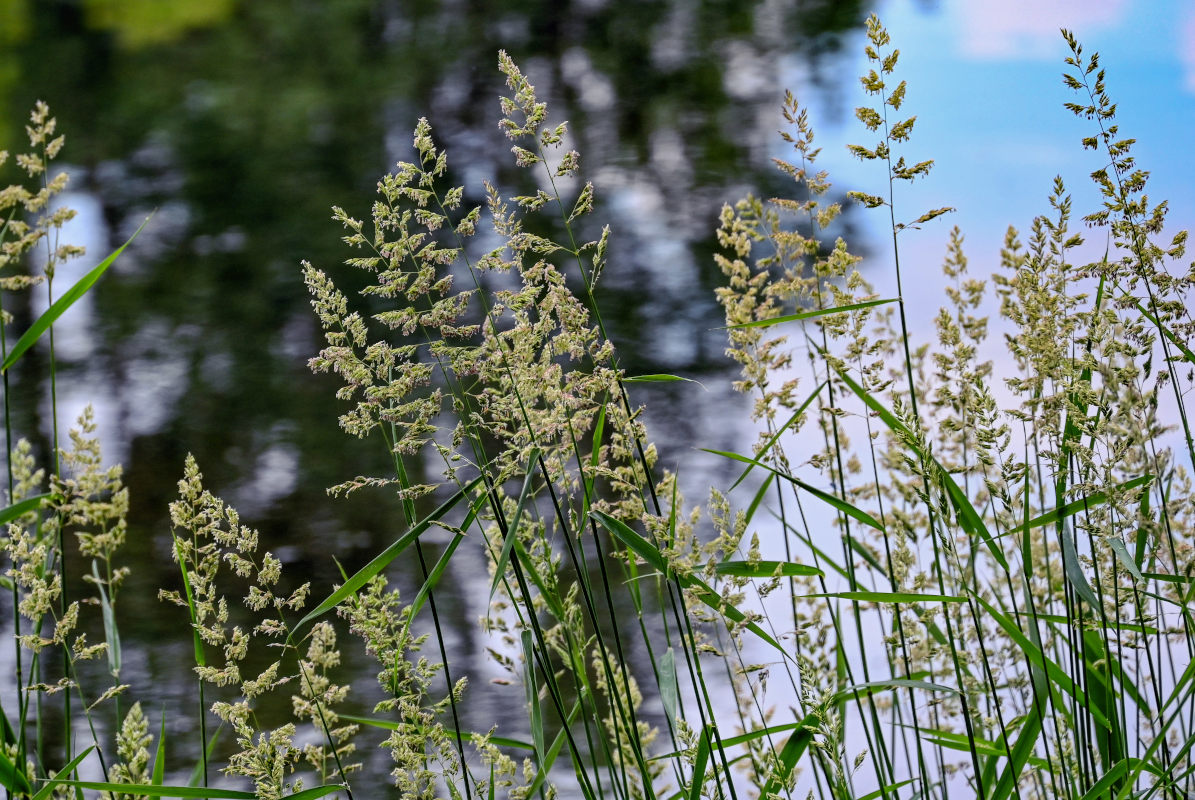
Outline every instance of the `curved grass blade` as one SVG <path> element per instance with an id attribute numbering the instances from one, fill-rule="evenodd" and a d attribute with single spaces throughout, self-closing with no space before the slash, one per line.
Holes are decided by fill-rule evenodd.
<path id="1" fill-rule="evenodd" d="M 888 427 L 900 436 L 912 452 L 935 472 L 957 514 L 959 523 L 966 532 L 981 539 L 1000 567 L 1006 571 L 1010 568 L 1006 557 L 997 543 L 988 531 L 981 517 L 953 477 L 938 461 L 919 447 L 912 433 L 895 415 L 848 375 L 845 371 L 835 368 L 836 373 L 858 398 L 881 418 Z M 826 352 L 816 344 L 810 342 L 825 358 Z M 827 363 L 834 365 L 833 360 L 827 359 Z"/>
<path id="2" fill-rule="evenodd" d="M 357 591 L 402 553 L 412 543 L 480 484 L 483 478 L 479 476 L 460 488 L 440 506 L 350 577 L 343 585 L 334 591 L 296 624 L 291 631 L 290 637 L 303 626 L 326 613 L 348 597 Z"/>
<path id="3" fill-rule="evenodd" d="M 257 800 L 258 795 L 252 792 L 206 787 L 172 786 L 158 786 L 143 784 L 125 784 L 104 782 L 57 780 L 50 781 L 47 785 L 57 784 L 133 796 L 177 798 L 205 798 L 209 800 Z M 280 800 L 314 800 L 345 789 L 342 784 L 315 787 L 283 796 Z"/>
<path id="4" fill-rule="evenodd" d="M 625 376 L 621 379 L 623 383 L 647 383 L 670 382 L 691 382 L 696 384 L 705 388 L 699 381 L 692 379 L 670 374 L 661 374 L 649 374 L 637 376 Z"/>
<path id="5" fill-rule="evenodd" d="M 0 511 L 0 526 L 13 521 L 27 513 L 39 509 L 48 501 L 57 496 L 52 493 L 45 493 L 26 498 Z"/>
<path id="6" fill-rule="evenodd" d="M 762 481 L 746 510 L 744 520 L 746 525 L 749 526 L 754 516 L 771 486 L 775 476 L 772 474 L 768 474 L 764 481 Z"/>
<path id="7" fill-rule="evenodd" d="M 1021 727 L 1021 733 L 1001 774 L 989 800 L 1007 800 L 1016 788 L 1021 773 L 1030 757 L 1035 751 L 1038 739 L 1043 729 L 1039 702 L 1031 706 Z"/>
<path id="8" fill-rule="evenodd" d="M 1001 758 L 1007 756 L 1007 751 L 1004 746 L 992 741 L 968 736 L 964 733 L 959 733 L 934 729 L 922 728 L 921 733 L 924 740 L 936 746 L 960 752 L 969 753 L 973 745 L 976 752 L 986 757 Z M 1039 756 L 1030 756 L 1027 763 L 1037 769 L 1050 769 L 1050 762 Z"/>
<path id="9" fill-rule="evenodd" d="M 760 796 L 765 797 L 777 796 L 781 788 L 786 782 L 800 757 L 809 746 L 813 739 L 813 734 L 819 723 L 817 716 L 813 714 L 809 714 L 804 718 L 799 729 L 791 735 L 778 755 L 776 767 Z"/>
<path id="10" fill-rule="evenodd" d="M 204 772 L 205 764 L 209 764 L 212 762 L 215 749 L 219 736 L 223 728 L 224 723 L 222 721 L 213 734 L 208 742 L 203 755 L 196 763 L 188 779 L 188 787 L 198 787 L 201 781 L 205 776 Z"/>
<path id="11" fill-rule="evenodd" d="M 12 793 L 29 795 L 32 789 L 24 773 L 18 770 L 13 761 L 5 753 L 0 752 L 0 784 Z"/>
<path id="12" fill-rule="evenodd" d="M 1110 791 L 1116 783 L 1122 779 L 1128 772 L 1129 764 L 1127 759 L 1122 759 L 1109 768 L 1102 778 L 1091 787 L 1079 800 L 1097 800 L 1110 796 Z"/>
<path id="13" fill-rule="evenodd" d="M 1 704 L 0 707 L 0 740 L 6 745 L 16 745 L 18 740 L 15 732 Z"/>
<path id="14" fill-rule="evenodd" d="M 835 702 L 857 696 L 869 695 L 881 691 L 904 688 L 921 689 L 932 692 L 943 692 L 958 695 L 960 691 L 947 685 L 913 679 L 902 679 L 898 678 L 874 681 L 852 685 L 837 692 L 833 695 L 830 702 Z"/>
<path id="15" fill-rule="evenodd" d="M 700 448 L 705 452 L 760 467 L 793 484 L 827 503 L 842 513 L 862 523 L 879 531 L 884 532 L 884 527 L 870 515 L 847 502 L 835 496 L 813 486 L 787 473 L 781 471 L 750 457 L 728 451 Z"/>
<path id="16" fill-rule="evenodd" d="M 557 758 L 566 740 L 565 733 L 567 728 L 574 723 L 581 709 L 580 701 L 577 701 L 569 713 L 561 729 L 543 755 L 543 759 L 540 767 L 527 792 L 527 797 L 533 797 L 540 790 Z"/>
<path id="17" fill-rule="evenodd" d="M 549 590 L 549 585 L 544 579 L 535 563 L 528 555 L 522 543 L 516 540 L 514 544 L 514 553 L 517 560 L 525 571 L 527 577 L 538 590 L 543 600 L 551 612 L 559 618 L 563 618 L 566 613 L 558 593 Z"/>
<path id="18" fill-rule="evenodd" d="M 824 574 L 821 570 L 811 566 L 792 562 L 780 561 L 760 561 L 756 562 L 742 561 L 726 561 L 716 565 L 715 570 L 717 574 L 740 577 L 759 578 L 808 576 L 820 576 Z"/>
<path id="19" fill-rule="evenodd" d="M 910 778 L 905 780 L 882 787 L 858 798 L 858 800 L 875 800 L 881 796 L 886 797 L 897 789 L 901 788 L 918 780 L 917 778 Z"/>
<path id="20" fill-rule="evenodd" d="M 692 780 L 687 800 L 700 800 L 705 779 L 705 773 L 711 747 L 708 727 L 703 726 L 694 762 Z"/>
<path id="21" fill-rule="evenodd" d="M 746 624 L 746 628 L 763 641 L 770 645 L 791 661 L 793 657 L 775 639 L 755 623 L 747 621 L 747 616 L 734 606 L 724 603 L 720 595 L 698 578 L 690 575 L 678 575 L 672 571 L 663 555 L 655 545 L 645 539 L 624 523 L 600 511 L 593 511 L 589 514 L 625 545 L 661 574 L 678 582 L 682 587 L 695 589 L 696 596 L 705 604 L 733 621 Z"/>
<path id="22" fill-rule="evenodd" d="M 188 612 L 190 617 L 193 637 L 193 652 L 196 665 L 201 667 L 206 666 L 206 662 L 202 639 L 199 634 L 198 621 L 193 592 L 180 542 L 176 538 L 174 542 L 175 552 L 175 559 L 180 568 Z"/>
<path id="23" fill-rule="evenodd" d="M 786 322 L 804 320 L 837 313 L 841 313 L 856 310 L 897 302 L 897 298 L 866 301 L 829 308 L 819 309 L 745 323 L 725 327 L 729 329 L 740 329 L 747 328 L 768 327 Z"/>
<path id="24" fill-rule="evenodd" d="M 1148 635 L 1157 635 L 1161 633 L 1160 629 L 1149 625 L 1138 623 L 1131 623 L 1113 620 L 1109 620 L 1107 626 L 1101 625 L 1098 619 L 1089 618 L 1084 621 L 1088 624 L 1097 625 L 1102 629 L 1126 631 Z M 1032 615 L 1035 620 L 1051 623 L 1062 626 L 1073 626 L 1075 620 L 1061 614 L 1050 614 L 1038 612 Z"/>
<path id="25" fill-rule="evenodd" d="M 1133 557 L 1128 551 L 1124 542 L 1117 536 L 1113 535 L 1107 541 L 1110 548 L 1114 553 L 1121 564 L 1133 577 L 1138 582 L 1144 581 L 1144 577 Z"/>
<path id="26" fill-rule="evenodd" d="M 1171 770 L 1152 764 L 1156 751 L 1163 745 L 1168 745 L 1167 737 L 1160 736 L 1155 738 L 1146 751 L 1140 759 L 1129 759 L 1132 771 L 1116 796 L 1118 800 L 1127 797 L 1132 789 L 1136 784 L 1137 779 L 1142 772 L 1149 772 L 1159 777 L 1165 777 Z M 1169 754 L 1172 762 L 1185 757 L 1185 754 L 1195 742 L 1195 737 L 1188 737 L 1184 746 Z M 1171 730 L 1179 718 L 1187 713 L 1184 709 L 1179 708 L 1169 719 L 1165 720 L 1162 730 Z"/>
<path id="27" fill-rule="evenodd" d="M 96 747 L 92 745 L 86 748 L 67 763 L 57 774 L 64 776 L 72 775 L 79 765 L 90 753 Z M 51 780 L 46 782 L 38 792 L 33 796 L 31 800 L 48 800 L 52 795 L 54 787 L 59 783 L 55 780 Z"/>
<path id="28" fill-rule="evenodd" d="M 1169 328 L 1162 323 L 1143 306 L 1140 301 L 1134 299 L 1135 306 L 1141 314 L 1163 333 L 1164 336 L 1181 351 L 1185 359 L 1189 362 L 1195 364 L 1195 354 L 1181 341 L 1177 337 Z M 1125 295 L 1130 296 L 1126 291 Z"/>
<path id="29" fill-rule="evenodd" d="M 598 465 L 601 459 L 601 445 L 604 433 L 607 412 L 606 407 L 607 402 L 605 399 L 600 406 L 592 435 L 590 459 L 589 460 L 590 470 L 582 473 L 586 489 L 585 496 L 587 505 L 593 494 L 593 486 Z"/>
<path id="30" fill-rule="evenodd" d="M 1069 525 L 1065 523 L 1061 526 L 1061 549 L 1065 574 L 1067 579 L 1080 597 L 1098 614 L 1102 610 L 1102 605 L 1096 597 L 1078 560 L 1077 548 Z"/>
<path id="31" fill-rule="evenodd" d="M 456 533 L 424 583 L 412 604 L 406 620 L 401 638 L 405 639 L 412 622 L 425 603 L 427 598 L 438 582 L 447 566 L 450 559 L 464 537 L 464 533 Z M 461 528 L 465 530 L 472 521 L 468 520 Z M 483 495 L 478 502 L 484 501 Z"/>
<path id="32" fill-rule="evenodd" d="M 472 524 L 481 506 L 485 504 L 487 498 L 484 494 L 479 496 L 460 525 L 460 533 L 456 534 L 424 582 L 411 605 L 411 609 L 407 617 L 402 636 L 405 638 L 413 621 L 423 606 L 431 592 L 438 583 L 452 556 L 464 537 L 464 533 Z M 344 576 L 344 569 L 337 560 L 338 571 Z"/>
<path id="33" fill-rule="evenodd" d="M 670 645 L 661 657 L 658 677 L 660 698 L 666 715 L 672 727 L 676 728 L 677 714 L 679 703 L 679 689 L 676 672 L 674 649 Z"/>
<path id="34" fill-rule="evenodd" d="M 309 788 L 289 795 L 285 795 L 281 800 L 314 800 L 342 790 L 345 788 L 343 784 L 333 784 Z"/>
<path id="35" fill-rule="evenodd" d="M 545 745 L 542 709 L 539 703 L 539 692 L 535 674 L 534 651 L 532 632 L 524 629 L 521 636 L 521 642 L 523 654 L 523 680 L 526 698 L 530 712 L 530 726 L 536 757 L 542 768 L 545 756 Z"/>
<path id="36" fill-rule="evenodd" d="M 858 590 L 833 593 L 812 594 L 807 597 L 817 597 L 836 598 L 859 602 L 912 604 L 919 603 L 966 602 L 966 598 L 958 596 L 930 594 Z"/>
<path id="37" fill-rule="evenodd" d="M 1097 706 L 1090 704 L 1083 689 L 1053 660 L 1046 656 L 1038 645 L 1032 642 L 1020 628 L 1006 615 L 985 599 L 981 594 L 968 589 L 972 597 L 1007 634 L 1014 644 L 1018 646 L 1030 664 L 1045 671 L 1046 675 L 1053 684 L 1089 711 L 1093 720 L 1106 730 L 1111 731 L 1113 727 Z"/>
<path id="38" fill-rule="evenodd" d="M 137 236 L 152 217 L 152 213 L 127 241 L 81 278 L 45 311 L 18 340 L 0 366 L 0 372 L 5 372 L 41 337 L 62 314 L 90 289 L 116 259 Z"/>
<path id="39" fill-rule="evenodd" d="M 1061 507 L 1052 509 L 1009 531 L 1009 533 L 1023 533 L 1033 528 L 1055 523 L 1084 510 L 1104 504 L 1108 501 L 1108 493 L 1104 491 L 1098 491 L 1087 496 L 1068 503 Z M 1127 491 L 1147 484 L 1153 480 L 1153 475 L 1145 474 L 1119 484 L 1115 489 L 1119 491 Z"/>
<path id="40" fill-rule="evenodd" d="M 63 780 L 52 779 L 48 785 L 53 784 L 114 793 L 118 792 L 127 795 L 174 798 L 206 798 L 210 800 L 257 800 L 257 795 L 252 792 L 206 787 L 174 786 L 157 786 L 145 784 L 126 784 L 102 782 Z M 330 789 L 325 794 L 342 789 L 339 785 L 332 787 L 319 787 Z M 299 795 L 288 795 L 288 799 Z M 315 797 L 324 795 L 309 795 Z"/>
<path id="41" fill-rule="evenodd" d="M 165 760 L 166 751 L 165 742 L 166 738 L 165 715 L 165 710 L 163 706 L 161 718 L 159 737 L 153 761 L 153 767 L 151 777 L 151 783 L 154 785 L 160 785 L 164 782 Z"/>
<path id="42" fill-rule="evenodd" d="M 723 748 L 728 748 L 774 734 L 790 731 L 802 726 L 805 722 L 792 722 L 758 729 L 721 740 Z M 652 762 L 677 758 L 686 754 L 688 750 L 679 750 L 652 757 L 648 760 Z"/>
<path id="43" fill-rule="evenodd" d="M 802 404 L 776 432 L 771 435 L 764 445 L 756 455 L 756 459 L 762 459 L 772 448 L 784 432 L 796 422 L 822 390 L 828 384 L 828 380 L 823 380 Z M 731 492 L 751 473 L 754 466 L 748 466 L 730 488 Z"/>
<path id="44" fill-rule="evenodd" d="M 97 562 L 93 559 L 92 564 L 92 574 L 100 599 L 103 626 L 107 645 L 107 659 L 110 672 L 113 676 L 119 675 L 122 665 L 122 653 L 119 632 L 113 609 L 98 570 Z"/>

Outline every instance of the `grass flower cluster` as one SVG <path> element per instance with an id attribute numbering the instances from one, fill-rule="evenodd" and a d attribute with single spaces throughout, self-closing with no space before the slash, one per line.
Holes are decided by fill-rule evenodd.
<path id="1" fill-rule="evenodd" d="M 178 581 L 160 592 L 192 630 L 199 757 L 187 786 L 166 781 L 164 720 L 158 733 L 120 676 L 127 496 L 118 468 L 104 468 L 89 411 L 44 470 L 11 431 L 5 535 L 18 703 L 0 718 L 0 781 L 10 797 L 409 798 L 924 798 L 1184 798 L 1195 789 L 1195 622 L 1190 614 L 1195 516 L 1190 475 L 1195 449 L 1185 403 L 1195 377 L 1184 232 L 1163 240 L 1167 207 L 1150 200 L 1129 139 L 1121 137 L 1100 61 L 1064 31 L 1070 111 L 1088 122 L 1102 206 L 1080 220 L 1112 243 L 1100 262 L 1072 263 L 1081 241 L 1064 179 L 1057 178 L 1026 236 L 1010 227 L 993 276 L 975 277 L 957 227 L 943 257 L 944 299 L 929 343 L 912 339 L 901 274 L 902 242 L 953 209 L 902 206 L 901 183 L 930 179 L 934 162 L 905 159 L 917 120 L 901 114 L 908 88 L 887 30 L 869 18 L 857 157 L 874 166 L 874 184 L 847 193 L 890 227 L 896 296 L 878 295 L 845 241 L 828 241 L 842 207 L 832 201 L 808 111 L 789 93 L 780 109 L 792 155 L 775 163 L 793 182 L 789 198 L 747 197 L 723 208 L 716 229 L 729 354 L 759 435 L 740 452 L 710 451 L 740 474 L 692 506 L 677 475 L 662 469 L 633 396 L 636 383 L 680 379 L 626 374 L 594 298 L 612 232 L 591 222 L 596 196 L 565 124 L 553 121 L 531 82 L 504 52 L 501 128 L 531 193 L 509 197 L 497 186 L 455 187 L 429 121 L 414 128 L 414 158 L 380 180 L 368 215 L 333 209 L 366 288 L 350 298 L 330 273 L 305 262 L 302 273 L 326 342 L 309 366 L 339 376 L 345 433 L 378 441 L 393 458 L 390 474 L 349 477 L 330 493 L 397 492 L 404 513 L 391 544 L 333 588 L 294 583 L 233 509 L 204 489 L 199 465 L 188 458 L 170 514 Z M 100 276 L 120 249 L 55 300 L 54 265 L 79 253 L 55 239 L 71 213 L 49 203 L 67 182 L 48 168 L 63 143 L 42 105 L 28 127 L 32 151 L 15 159 L 29 181 L 0 192 L 3 293 L 46 287 L 50 310 L 13 345 L 0 318 L 7 423 L 9 369 Z M 473 547 L 488 563 L 479 631 L 499 678 L 491 686 L 524 720 L 466 731 L 464 713 L 477 689 L 450 658 L 438 605 L 452 558 Z M 381 700 L 367 717 L 345 714 L 344 661 L 375 658 Z M 387 586 L 386 568 L 401 556 L 418 564 L 422 585 L 410 598 Z M 361 767 L 378 745 L 391 757 L 389 787 Z M 416 458 L 441 464 L 435 483 L 414 483 Z M 81 573 L 94 595 L 68 598 L 65 577 Z M 79 620 L 97 614 L 105 641 L 88 642 Z M 79 665 L 106 658 L 108 678 L 98 686 Z M 289 721 L 266 712 L 268 698 L 282 697 Z M 39 248 L 40 275 L 20 271 Z"/>

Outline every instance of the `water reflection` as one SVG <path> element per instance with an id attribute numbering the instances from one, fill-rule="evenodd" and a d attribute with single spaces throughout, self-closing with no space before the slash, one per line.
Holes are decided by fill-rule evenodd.
<path id="1" fill-rule="evenodd" d="M 636 0 L 403 2 L 388 0 L 114 3 L 17 1 L 0 79 L 8 147 L 35 96 L 49 101 L 69 139 L 65 156 L 77 166 L 75 187 L 99 203 L 96 224 L 115 246 L 156 207 L 155 220 L 94 294 L 88 350 L 72 352 L 61 380 L 99 402 L 110 457 L 122 459 L 131 493 L 128 597 L 150 597 L 177 578 L 164 541 L 169 503 L 187 451 L 195 453 L 211 488 L 242 509 L 268 546 L 285 553 L 289 574 L 328 588 L 340 576 L 332 555 L 351 571 L 402 528 L 398 504 L 377 494 L 332 503 L 323 488 L 357 474 L 386 474 L 386 455 L 380 443 L 351 441 L 337 429 L 333 379 L 309 374 L 304 361 L 320 347 L 297 266 L 303 258 L 332 271 L 347 254 L 327 210 L 334 202 L 363 215 L 379 175 L 398 158 L 409 158 L 410 132 L 419 116 L 428 116 L 449 156 L 453 179 L 481 199 L 480 179 L 495 178 L 509 193 L 525 190 L 497 128 L 498 48 L 510 51 L 559 119 L 567 119 L 599 201 L 593 220 L 613 225 L 614 237 L 599 302 L 628 371 L 713 375 L 725 370 L 720 314 L 711 291 L 720 280 L 711 258 L 716 212 L 749 187 L 768 195 L 786 186 L 766 158 L 774 140 L 782 68 L 799 60 L 816 83 L 841 84 L 834 57 L 842 37 L 863 24 L 863 2 L 640 2 Z M 194 761 L 185 732 L 192 704 L 188 645 L 177 609 L 150 602 L 123 629 L 133 694 L 170 710 L 180 746 L 169 754 L 174 769 Z M 685 464 L 693 442 L 729 447 L 733 432 L 714 423 L 730 400 L 718 391 L 685 400 L 683 417 L 667 413 L 675 387 L 644 389 L 664 464 Z M 486 600 L 467 591 L 446 591 L 439 597 L 455 665 L 476 677 L 494 674 L 478 641 L 468 635 Z M 29 357 L 16 379 L 17 427 L 47 451 L 45 405 L 39 401 L 45 359 Z M 466 707 L 465 726 L 489 729 L 501 704 L 522 704 L 521 690 L 491 696 L 479 688 Z M 461 548 L 445 585 L 465 586 L 484 566 L 478 553 Z M 376 696 L 372 665 L 353 678 L 359 712 Z M 393 580 L 409 598 L 419 586 L 417 572 L 399 570 Z M 345 270 L 336 278 L 347 290 L 359 278 Z M 18 308 L 18 325 L 35 312 Z"/>

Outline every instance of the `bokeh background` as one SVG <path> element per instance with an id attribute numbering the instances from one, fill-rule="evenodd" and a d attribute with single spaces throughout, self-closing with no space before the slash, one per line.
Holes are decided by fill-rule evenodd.
<path id="1" fill-rule="evenodd" d="M 94 290 L 57 329 L 62 428 L 88 403 L 95 405 L 107 458 L 123 463 L 132 498 L 127 562 L 133 568 L 122 625 L 131 695 L 167 708 L 180 745 L 170 752 L 172 771 L 193 764 L 190 639 L 178 609 L 147 599 L 178 579 L 169 557 L 167 508 L 188 451 L 195 454 L 211 488 L 239 507 L 293 573 L 326 589 L 344 568 L 358 567 L 400 530 L 397 505 L 380 493 L 333 502 L 323 489 L 355 475 L 387 472 L 383 445 L 345 437 L 337 427 L 336 380 L 310 374 L 305 363 L 321 344 L 298 269 L 307 258 L 347 287 L 356 286 L 330 205 L 365 216 L 379 176 L 410 154 L 411 129 L 426 115 L 468 200 L 481 203 L 485 177 L 511 195 L 524 188 L 499 130 L 497 50 L 507 49 L 548 102 L 552 120 L 567 120 L 598 202 L 590 224 L 612 226 L 612 253 L 597 297 L 628 373 L 672 372 L 701 382 L 635 387 L 663 456 L 695 488 L 722 481 L 722 467 L 695 448 L 743 449 L 751 439 L 745 403 L 731 393 L 713 256 L 717 211 L 749 191 L 772 197 L 790 190 L 770 158 L 784 155 L 779 105 L 787 87 L 809 108 L 836 197 L 853 188 L 877 192 L 884 174 L 849 157 L 846 142 L 873 143 L 851 113 L 861 103 L 862 29 L 868 13 L 880 12 L 902 54 L 899 76 L 909 81 L 907 111 L 919 117 L 908 155 L 938 161 L 931 176 L 897 197 L 910 218 L 928 207 L 955 206 L 958 212 L 901 240 L 919 336 L 928 336 L 940 295 L 938 271 L 950 225 L 962 226 L 973 275 L 992 271 L 1008 224 L 1025 230 L 1045 203 L 1055 173 L 1065 177 L 1080 215 L 1099 206 L 1086 175 L 1103 164 L 1078 144 L 1089 128 L 1064 109 L 1062 25 L 1103 56 L 1123 135 L 1137 138 L 1138 163 L 1151 171 L 1151 198 L 1169 198 L 1175 231 L 1195 219 L 1190 131 L 1195 130 L 1195 6 L 1181 0 L 941 0 L 459 0 L 0 0 L 0 149 L 21 150 L 24 122 L 35 99 L 48 101 L 68 141 L 59 163 L 73 174 L 64 202 L 80 212 L 67 234 L 90 254 L 59 275 L 63 287 L 131 234 L 154 208 L 154 220 Z M 12 386 L 16 428 L 46 454 L 50 430 L 45 350 L 22 361 Z M 888 219 L 849 205 L 837 228 L 881 292 L 891 288 Z M 482 644 L 470 633 L 486 599 L 463 590 L 441 593 L 462 672 L 491 675 Z M 467 702 L 466 726 L 486 731 L 522 694 Z M 46 307 L 35 294 L 4 301 L 24 325 Z M 466 586 L 481 563 L 458 558 L 445 586 Z M 367 710 L 373 668 L 364 664 L 351 677 Z M 1085 253 L 1096 259 L 1104 250 L 1103 231 L 1093 231 Z M 413 592 L 418 579 L 398 571 L 394 583 Z"/>

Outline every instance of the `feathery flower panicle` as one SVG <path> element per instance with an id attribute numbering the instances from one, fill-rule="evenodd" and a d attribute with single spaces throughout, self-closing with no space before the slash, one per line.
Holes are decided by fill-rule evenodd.
<path id="1" fill-rule="evenodd" d="M 119 466 L 104 468 L 99 447 L 92 409 L 88 405 L 69 433 L 73 448 L 59 451 L 63 474 L 49 477 L 51 501 L 45 504 L 44 519 L 34 510 L 9 524 L 5 547 L 13 564 L 8 572 L 20 594 L 18 610 L 30 623 L 30 632 L 21 635 L 21 644 L 36 653 L 52 644 L 64 647 L 69 654 L 70 672 L 53 686 L 41 686 L 47 692 L 74 686 L 74 663 L 106 656 L 114 683 L 93 700 L 92 707 L 123 692 L 126 686 L 118 682 L 121 668 L 119 636 L 114 621 L 117 596 L 129 568 L 116 566 L 115 558 L 126 538 L 128 495 L 121 482 Z M 89 645 L 86 633 L 80 631 L 80 614 L 86 607 L 76 600 L 62 607 L 63 575 L 47 566 L 61 560 L 60 545 L 64 533 L 76 536 L 81 555 L 92 560 L 83 579 L 95 588 L 96 597 L 88 603 L 100 607 L 106 641 Z M 45 478 L 44 470 L 36 469 L 28 442 L 21 439 L 11 456 L 15 487 L 13 502 L 38 494 Z M 39 635 L 44 621 L 53 622 L 49 638 Z"/>
<path id="2" fill-rule="evenodd" d="M 413 134 L 418 163 L 402 162 L 378 183 L 379 199 L 373 203 L 370 229 L 337 206 L 332 217 L 350 232 L 343 238 L 347 245 L 369 251 L 367 256 L 350 259 L 345 263 L 372 272 L 377 278 L 361 292 L 396 305 L 370 317 L 402 338 L 396 343 L 371 333 L 364 317 L 348 308 L 348 300 L 325 274 L 304 261 L 304 277 L 328 344 L 309 364 L 315 372 L 338 372 L 347 384 L 338 393 L 339 399 L 357 399 L 357 407 L 341 416 L 341 426 L 349 433 L 362 438 L 381 426 L 396 433 L 390 444 L 395 453 L 411 455 L 428 443 L 436 429 L 433 419 L 441 412 L 443 397 L 440 388 L 431 388 L 438 359 L 452 360 L 479 328 L 474 324 L 462 324 L 473 290 L 452 292 L 453 275 L 447 270 L 461 259 L 461 246 L 446 246 L 440 241 L 446 230 L 459 241 L 474 232 L 481 210 L 476 207 L 450 222 L 450 215 L 463 202 L 463 188 L 454 187 L 441 196 L 436 184 L 447 172 L 447 155 L 436 148 L 429 123 L 421 118 Z M 337 487 L 338 492 L 381 480 L 360 478 Z"/>
<path id="3" fill-rule="evenodd" d="M 277 639 L 290 633 L 283 614 L 303 609 L 311 584 L 305 583 L 286 594 L 279 593 L 282 563 L 269 551 L 259 554 L 259 533 L 241 523 L 240 513 L 204 488 L 199 468 L 193 456 L 187 455 L 183 477 L 178 483 L 179 499 L 169 505 L 173 530 L 173 555 L 183 574 L 184 590 L 159 591 L 159 598 L 187 609 L 200 642 L 220 652 L 222 665 L 206 657 L 194 668 L 199 680 L 217 687 L 235 687 L 241 698 L 233 702 L 218 701 L 210 711 L 233 728 L 240 750 L 230 758 L 224 772 L 252 779 L 259 797 L 281 798 L 285 792 L 301 789 L 301 782 L 288 780 L 304 751 L 294 745 L 295 725 L 289 723 L 269 731 L 259 731 L 254 709 L 255 699 L 297 678 L 307 685 L 308 698 L 316 700 L 302 661 L 298 675 L 282 673 L 283 659 L 290 647 L 255 677 L 249 678 L 242 674 L 253 638 Z M 248 581 L 248 592 L 240 598 L 242 606 L 260 621 L 248 632 L 232 622 L 228 601 L 221 587 L 223 566 L 227 566 L 239 580 Z M 324 730 L 320 732 L 331 738 L 333 732 Z"/>
<path id="4" fill-rule="evenodd" d="M 59 154 L 65 142 L 64 135 L 55 136 L 57 125 L 46 104 L 40 100 L 31 112 L 30 123 L 25 128 L 31 151 L 15 155 L 15 161 L 25 174 L 29 185 L 11 184 L 0 191 L 0 272 L 11 266 L 18 269 L 45 242 L 45 255 L 40 274 L 20 272 L 0 275 L 0 292 L 20 291 L 52 279 L 59 264 L 84 253 L 84 248 L 61 242 L 59 236 L 61 228 L 75 216 L 75 211 L 65 206 L 52 207 L 55 198 L 65 190 L 69 177 L 65 170 L 51 176 L 51 164 Z M 8 311 L 0 309 L 0 324 L 8 324 L 12 318 Z M 8 160 L 9 152 L 0 150 L 0 166 Z"/>
<path id="5" fill-rule="evenodd" d="M 117 754 L 121 761 L 109 771 L 108 780 L 114 783 L 137 784 L 145 785 L 151 783 L 148 748 L 153 742 L 153 737 L 149 732 L 149 725 L 138 701 L 130 707 L 123 720 L 117 735 Z M 100 797 L 104 800 L 134 800 L 144 796 L 118 792 L 101 792 Z"/>
<path id="6" fill-rule="evenodd" d="M 868 74 L 860 78 L 865 93 L 881 98 L 879 108 L 864 106 L 856 108 L 855 115 L 870 132 L 882 131 L 883 139 L 871 148 L 855 144 L 848 145 L 849 152 L 861 160 L 878 160 L 886 163 L 889 182 L 913 180 L 928 175 L 934 164 L 932 159 L 909 164 L 903 155 L 892 158 L 898 146 L 909 140 L 916 121 L 916 116 L 894 121 L 889 121 L 888 108 L 894 113 L 899 112 L 904 102 L 907 89 L 907 82 L 902 80 L 894 87 L 889 87 L 900 55 L 898 48 L 887 49 L 891 43 L 890 36 L 876 15 L 872 14 L 866 21 L 867 42 L 865 53 L 870 64 Z M 909 223 L 894 223 L 895 232 L 916 227 L 953 210 L 950 206 L 927 210 Z M 847 195 L 869 208 L 888 206 L 891 210 L 891 187 L 888 198 L 860 191 L 850 191 Z"/>

